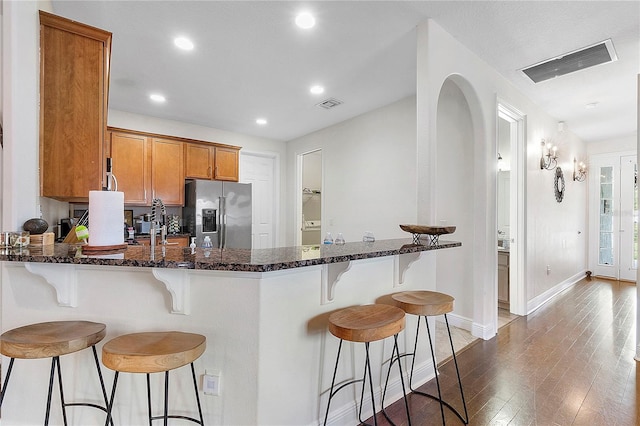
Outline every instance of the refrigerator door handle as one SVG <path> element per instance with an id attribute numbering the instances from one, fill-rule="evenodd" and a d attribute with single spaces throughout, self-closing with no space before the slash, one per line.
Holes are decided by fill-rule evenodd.
<path id="1" fill-rule="evenodd" d="M 219 199 L 220 228 L 219 247 L 221 249 L 225 248 L 226 244 L 226 217 L 225 202 L 226 200 L 224 196 L 220 196 Z"/>

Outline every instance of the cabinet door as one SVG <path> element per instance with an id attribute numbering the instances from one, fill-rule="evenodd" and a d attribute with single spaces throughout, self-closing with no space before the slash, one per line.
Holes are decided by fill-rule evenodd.
<path id="1" fill-rule="evenodd" d="M 106 101 L 108 97 L 108 60 L 110 53 L 111 33 L 40 11 L 40 188 L 42 196 L 68 201 L 87 201 L 89 190 L 101 190 L 103 185 L 103 153 L 106 128 Z"/>
<path id="2" fill-rule="evenodd" d="M 219 147 L 215 147 L 214 168 L 214 179 L 218 180 L 235 181 L 239 181 L 239 151 L 236 149 Z"/>
<path id="3" fill-rule="evenodd" d="M 112 171 L 117 180 L 118 190 L 124 193 L 124 199 L 126 204 L 134 204 L 145 205 L 149 204 L 151 200 L 147 198 L 150 194 L 151 182 L 149 141 L 147 137 L 139 135 L 116 132 L 110 132 L 110 155 L 112 159 Z"/>
<path id="4" fill-rule="evenodd" d="M 213 147 L 194 143 L 185 143 L 185 178 L 200 179 L 212 179 L 213 175 L 212 171 L 214 151 Z"/>
<path id="5" fill-rule="evenodd" d="M 502 253 L 498 253 L 498 302 L 509 303 L 509 255 Z"/>
<path id="6" fill-rule="evenodd" d="M 152 143 L 152 187 L 153 193 L 152 197 L 161 199 L 165 205 L 175 205 L 182 206 L 184 199 L 184 159 L 183 142 L 166 139 L 153 138 Z"/>

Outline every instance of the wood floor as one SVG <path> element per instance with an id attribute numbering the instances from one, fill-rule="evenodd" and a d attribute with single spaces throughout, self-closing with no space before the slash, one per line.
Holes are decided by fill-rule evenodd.
<path id="1" fill-rule="evenodd" d="M 457 355 L 471 425 L 530 425 L 549 426 L 553 425 L 626 426 L 638 425 L 640 417 L 640 382 L 637 378 L 635 361 L 636 287 L 633 283 L 599 280 L 583 280 L 528 316 L 518 318 L 499 330 L 498 335 L 489 341 L 478 340 Z M 431 399 L 411 393 L 409 401 L 413 425 L 442 425 L 439 404 Z M 440 368 L 440 375 L 447 401 L 462 411 L 453 361 L 449 361 Z M 387 407 L 387 412 L 397 425 L 407 425 L 403 400 Z M 446 424 L 459 425 L 464 423 L 445 408 Z M 436 393 L 435 379 L 418 389 Z M 379 413 L 377 418 L 379 426 L 390 424 Z M 373 418 L 366 423 L 373 424 Z"/>

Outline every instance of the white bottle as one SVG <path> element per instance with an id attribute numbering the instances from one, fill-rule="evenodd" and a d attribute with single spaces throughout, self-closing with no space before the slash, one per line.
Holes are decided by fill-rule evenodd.
<path id="1" fill-rule="evenodd" d="M 195 254 L 196 245 L 195 241 L 196 237 L 192 237 L 191 240 L 191 242 L 189 246 L 191 249 L 191 254 Z"/>

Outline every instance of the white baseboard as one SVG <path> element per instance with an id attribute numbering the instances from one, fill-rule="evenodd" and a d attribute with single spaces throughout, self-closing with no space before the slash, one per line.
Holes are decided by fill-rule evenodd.
<path id="1" fill-rule="evenodd" d="M 582 279 L 585 275 L 586 271 L 582 271 L 563 281 L 546 291 L 540 295 L 535 297 L 527 302 L 527 315 L 539 308 L 553 298 L 563 291 L 570 287 Z"/>

